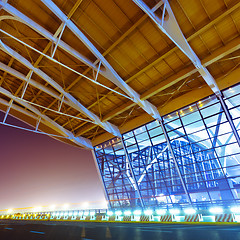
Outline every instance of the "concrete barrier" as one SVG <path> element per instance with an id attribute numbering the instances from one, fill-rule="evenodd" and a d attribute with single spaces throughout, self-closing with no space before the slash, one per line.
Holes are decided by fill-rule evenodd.
<path id="1" fill-rule="evenodd" d="M 150 221 L 150 216 L 142 215 L 140 217 L 140 221 L 142 222 L 146 222 Z"/>
<path id="2" fill-rule="evenodd" d="M 163 215 L 162 217 L 161 215 L 160 222 L 172 222 L 176 221 L 176 220 L 174 215 Z"/>
<path id="3" fill-rule="evenodd" d="M 233 214 L 219 214 L 215 215 L 215 222 L 233 222 L 237 221 L 235 219 L 235 215 Z"/>
<path id="4" fill-rule="evenodd" d="M 202 214 L 188 214 L 190 215 L 185 215 L 184 220 L 184 222 L 199 222 L 203 221 Z"/>
<path id="5" fill-rule="evenodd" d="M 123 221 L 131 221 L 131 216 L 124 216 L 122 220 Z"/>
<path id="6" fill-rule="evenodd" d="M 108 221 L 115 221 L 116 217 L 114 216 L 109 216 Z"/>

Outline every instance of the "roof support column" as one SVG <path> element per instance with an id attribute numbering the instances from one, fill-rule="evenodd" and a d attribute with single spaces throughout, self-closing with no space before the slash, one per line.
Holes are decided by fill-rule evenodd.
<path id="1" fill-rule="evenodd" d="M 239 146 L 240 146 L 240 138 L 237 131 L 232 119 L 231 115 L 227 106 L 225 102 L 222 97 L 223 96 L 218 96 L 218 98 L 225 114 L 228 121 L 230 125 L 234 135 Z"/>
<path id="2" fill-rule="evenodd" d="M 171 145 L 170 139 L 168 135 L 164 124 L 162 119 L 160 120 L 159 121 L 159 122 L 162 128 L 165 138 L 167 142 L 168 147 L 170 151 L 177 171 L 181 182 L 185 193 L 190 204 L 192 205 L 192 203 L 189 193 L 188 193 L 186 185 L 180 171 L 175 154 Z"/>
<path id="3" fill-rule="evenodd" d="M 128 163 L 130 171 L 132 175 L 132 178 L 134 182 L 134 186 L 136 191 L 137 191 L 141 205 L 142 208 L 144 208 L 144 204 L 141 193 L 139 187 L 139 186 L 134 173 L 131 162 L 130 162 L 126 148 L 126 147 L 122 138 L 121 139 L 121 140 L 123 147 L 126 159 L 126 163 Z"/>

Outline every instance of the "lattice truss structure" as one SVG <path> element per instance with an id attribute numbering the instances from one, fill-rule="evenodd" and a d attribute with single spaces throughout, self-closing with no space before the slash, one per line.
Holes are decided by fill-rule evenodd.
<path id="1" fill-rule="evenodd" d="M 240 142 L 236 130 L 226 109 L 221 90 L 239 82 L 239 54 L 240 4 L 238 0 L 213 0 L 209 1 L 199 0 L 188 1 L 182 0 L 161 1 L 153 0 L 49 0 L 0 0 L 0 108 L 5 114 L 0 124 L 11 125 L 7 117 L 9 113 L 32 126 L 30 130 L 39 133 L 44 133 L 71 144 L 88 149 L 114 136 L 121 139 L 123 133 L 152 120 L 156 120 L 162 124 L 162 116 L 179 108 L 213 94 L 218 98 L 236 139 Z"/>

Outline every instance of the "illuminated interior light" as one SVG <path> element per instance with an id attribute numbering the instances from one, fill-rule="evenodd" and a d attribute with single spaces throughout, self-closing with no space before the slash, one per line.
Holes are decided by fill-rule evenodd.
<path id="1" fill-rule="evenodd" d="M 172 118 L 172 116 L 170 115 L 167 116 L 170 118 Z"/>
<path id="2" fill-rule="evenodd" d="M 112 211 L 108 211 L 107 214 L 108 216 L 112 216 L 113 214 L 113 212 Z"/>
<path id="3" fill-rule="evenodd" d="M 131 211 L 128 210 L 123 213 L 125 214 L 123 215 L 128 216 L 132 214 Z"/>
<path id="4" fill-rule="evenodd" d="M 211 208 L 210 207 L 209 212 L 214 214 L 218 214 L 223 212 L 223 209 L 220 207 L 212 207 L 214 208 Z"/>
<path id="5" fill-rule="evenodd" d="M 67 215 L 72 216 L 73 214 L 73 212 L 69 212 L 69 214 Z"/>
<path id="6" fill-rule="evenodd" d="M 166 214 L 166 210 L 164 209 L 159 209 L 157 210 L 156 211 L 157 215 L 162 215 Z"/>
<path id="7" fill-rule="evenodd" d="M 180 213 L 180 210 L 178 209 L 171 209 L 168 211 L 172 214 L 175 214 L 176 215 Z"/>
<path id="8" fill-rule="evenodd" d="M 65 211 L 64 216 L 67 216 L 68 214 L 68 212 L 66 212 Z"/>
<path id="9" fill-rule="evenodd" d="M 122 215 L 122 211 L 117 211 L 114 213 L 118 216 Z"/>
<path id="10" fill-rule="evenodd" d="M 144 213 L 146 215 L 152 215 L 153 213 L 153 211 L 149 209 L 147 210 L 145 210 Z"/>
<path id="11" fill-rule="evenodd" d="M 185 214 L 195 214 L 196 212 L 196 210 L 192 208 L 189 208 L 184 210 Z"/>
<path id="12" fill-rule="evenodd" d="M 142 211 L 140 210 L 136 210 L 132 213 L 135 215 L 141 215 Z"/>
<path id="13" fill-rule="evenodd" d="M 232 207 L 231 206 L 230 211 L 233 213 L 240 213 L 240 207 L 236 206 Z"/>

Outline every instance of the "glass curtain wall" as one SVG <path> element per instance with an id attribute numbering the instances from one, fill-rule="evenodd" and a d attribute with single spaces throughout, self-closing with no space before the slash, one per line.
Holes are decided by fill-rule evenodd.
<path id="1" fill-rule="evenodd" d="M 170 146 L 166 140 L 161 125 L 157 120 L 123 134 L 121 138 L 112 139 L 95 147 L 95 153 L 97 161 L 104 183 L 110 206 L 114 208 L 141 207 L 170 207 L 192 205 L 199 208 L 205 208 L 212 204 L 223 205 L 231 205 L 240 201 L 240 148 L 221 104 L 214 95 L 202 100 L 163 117 L 163 123 L 169 139 Z M 223 91 L 224 100 L 238 134 L 240 133 L 240 85 L 238 85 Z"/>

